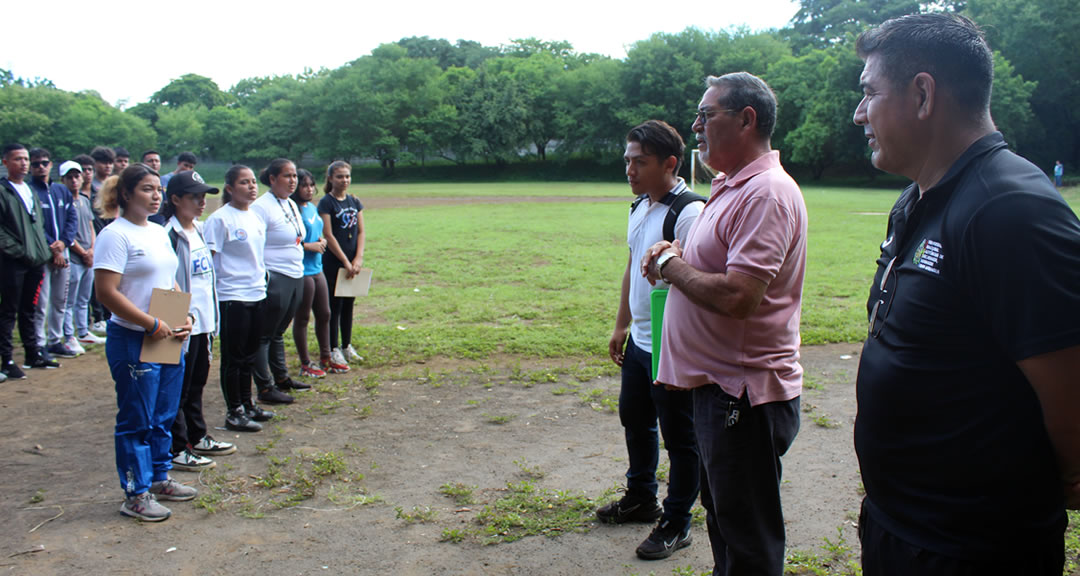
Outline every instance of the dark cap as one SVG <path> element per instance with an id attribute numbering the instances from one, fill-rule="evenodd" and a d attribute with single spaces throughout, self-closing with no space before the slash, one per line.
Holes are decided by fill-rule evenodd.
<path id="1" fill-rule="evenodd" d="M 185 194 L 194 193 L 216 194 L 220 192 L 218 189 L 207 185 L 203 179 L 197 172 L 188 170 L 176 173 L 168 182 L 166 193 L 167 196 L 181 196 Z"/>

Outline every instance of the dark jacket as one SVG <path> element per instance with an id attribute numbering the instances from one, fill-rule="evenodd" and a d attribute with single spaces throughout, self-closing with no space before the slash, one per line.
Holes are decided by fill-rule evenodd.
<path id="1" fill-rule="evenodd" d="M 69 248 L 74 241 L 78 225 L 78 216 L 71 192 L 64 184 L 55 182 L 50 184 L 40 181 L 32 180 L 29 184 L 38 197 L 41 207 L 43 218 L 42 222 L 47 243 L 51 244 L 58 239 L 64 242 L 65 247 Z"/>
<path id="2" fill-rule="evenodd" d="M 42 222 L 43 218 L 40 203 L 34 194 L 33 215 L 29 214 L 17 191 L 7 178 L 3 176 L 0 180 L 0 254 L 4 259 L 16 261 L 31 267 L 42 266 L 51 259 L 51 252 L 46 241 Z"/>

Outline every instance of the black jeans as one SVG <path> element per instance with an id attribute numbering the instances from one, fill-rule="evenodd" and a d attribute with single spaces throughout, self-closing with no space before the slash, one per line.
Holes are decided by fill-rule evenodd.
<path id="1" fill-rule="evenodd" d="M 241 406 L 250 406 L 252 402 L 251 382 L 262 324 L 264 302 L 219 301 L 220 321 L 219 335 L 221 362 L 221 386 L 227 408 L 230 412 Z"/>
<path id="2" fill-rule="evenodd" d="M 34 320 L 40 287 L 44 274 L 44 266 L 31 267 L 22 262 L 0 256 L 0 322 L 0 359 L 4 362 L 12 360 L 13 348 L 13 331 L 17 321 L 20 336 L 27 358 L 36 355 L 38 351 L 38 339 L 35 332 Z"/>
<path id="3" fill-rule="evenodd" d="M 904 576 L 914 574 L 925 576 L 1012 576 L 1021 574 L 1031 576 L 1058 576 L 1063 573 L 1064 561 L 1064 525 L 1060 532 L 1048 534 L 1029 543 L 1015 541 L 990 553 L 974 554 L 975 560 L 960 559 L 939 554 L 908 543 L 889 532 L 880 524 L 876 522 L 868 500 L 864 498 L 859 520 L 859 536 L 862 547 L 862 566 L 864 576 Z"/>
<path id="4" fill-rule="evenodd" d="M 659 457 L 658 419 L 670 463 L 670 478 L 662 519 L 681 529 L 688 527 L 691 519 L 691 509 L 698 497 L 700 485 L 700 463 L 694 431 L 693 408 L 693 395 L 690 391 L 672 390 L 653 385 L 651 354 L 640 349 L 630 337 L 627 341 L 623 365 L 619 407 L 620 420 L 624 428 L 628 454 L 627 491 L 631 497 L 649 500 L 657 497 L 658 487 L 656 476 Z"/>
<path id="5" fill-rule="evenodd" d="M 269 274 L 269 280 L 263 313 L 262 329 L 260 334 L 253 375 L 256 386 L 261 392 L 272 384 L 282 382 L 289 378 L 285 357 L 283 335 L 292 321 L 303 296 L 303 277 L 294 278 L 272 271 Z"/>
<path id="6" fill-rule="evenodd" d="M 185 372 L 177 415 L 171 429 L 172 439 L 172 452 L 173 457 L 193 443 L 197 443 L 206 435 L 207 430 L 203 415 L 202 405 L 203 391 L 208 378 L 211 358 L 212 334 L 200 334 L 189 337 L 188 350 L 185 356 Z"/>
<path id="7" fill-rule="evenodd" d="M 736 398 L 724 392 L 719 385 L 707 385 L 693 390 L 695 427 L 702 464 L 702 503 L 707 513 L 706 519 L 714 561 L 714 576 L 754 575 L 781 576 L 784 568 L 785 532 L 780 496 L 781 464 L 780 458 L 788 450 L 799 429 L 799 398 L 751 407 L 746 395 Z"/>
<path id="8" fill-rule="evenodd" d="M 344 351 L 351 343 L 351 338 L 353 315 L 353 306 L 355 298 L 351 297 L 334 297 L 338 272 L 343 267 L 339 264 L 330 264 L 337 260 L 333 257 L 324 259 L 324 268 L 323 272 L 327 280 L 330 305 L 330 344 L 332 348 L 339 347 Z"/>

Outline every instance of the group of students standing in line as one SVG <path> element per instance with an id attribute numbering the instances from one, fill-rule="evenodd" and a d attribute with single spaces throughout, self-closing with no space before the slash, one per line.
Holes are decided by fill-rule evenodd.
<path id="1" fill-rule="evenodd" d="M 211 438 L 202 411 L 203 389 L 209 375 L 213 337 L 219 338 L 221 386 L 226 405 L 225 429 L 256 433 L 275 414 L 255 404 L 288 404 L 295 400 L 286 391 L 309 389 L 310 384 L 290 378 L 285 359 L 283 335 L 292 322 L 303 376 L 317 377 L 349 371 L 348 362 L 362 360 L 351 345 L 353 299 L 332 297 L 339 269 L 351 278 L 361 270 L 364 247 L 363 205 L 349 193 L 351 166 L 335 161 L 327 170 L 326 196 L 313 206 L 316 184 L 313 175 L 286 159 L 276 159 L 257 176 L 248 166 L 235 165 L 226 173 L 222 206 L 201 223 L 207 195 L 219 193 L 192 170 L 175 172 L 163 190 L 158 172 L 143 163 L 133 164 L 106 181 L 101 193 L 102 211 L 119 216 L 98 235 L 94 270 L 97 298 L 113 313 L 107 329 L 106 356 L 116 385 L 118 409 L 115 434 L 117 470 L 126 496 L 121 513 L 146 521 L 163 521 L 172 514 L 159 500 L 185 501 L 195 498 L 198 490 L 175 481 L 167 474 L 171 468 L 196 471 L 217 465 L 210 457 L 234 453 L 237 446 Z M 190 308 L 184 325 L 174 327 L 148 313 L 153 288 L 190 292 Z M 179 365 L 140 362 L 140 353 L 146 333 L 154 340 L 172 338 L 184 341 L 184 354 Z M 320 364 L 313 363 L 307 353 L 307 325 L 314 309 Z M 270 188 L 259 197 L 259 182 Z M 252 397 L 252 380 L 259 391 Z"/>

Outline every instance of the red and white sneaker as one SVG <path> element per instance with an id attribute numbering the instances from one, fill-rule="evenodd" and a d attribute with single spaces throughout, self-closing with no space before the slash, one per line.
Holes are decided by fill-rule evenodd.
<path id="1" fill-rule="evenodd" d="M 313 363 L 307 363 L 309 364 L 302 365 L 300 369 L 300 377 L 323 378 L 326 376 L 326 372 L 318 367 Z"/>
<path id="2" fill-rule="evenodd" d="M 320 362 L 320 366 L 325 373 L 342 374 L 350 371 L 350 367 L 346 364 L 334 361 L 333 357 L 328 357 L 326 358 L 322 358 Z"/>

